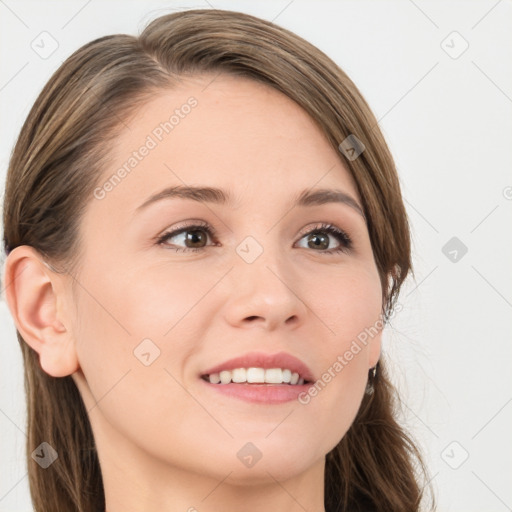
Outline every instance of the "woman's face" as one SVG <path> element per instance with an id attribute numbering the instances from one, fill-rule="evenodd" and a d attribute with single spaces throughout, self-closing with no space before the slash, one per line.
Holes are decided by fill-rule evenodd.
<path id="1" fill-rule="evenodd" d="M 356 186 L 339 155 L 304 111 L 278 91 L 246 79 L 211 75 L 186 80 L 176 89 L 163 92 L 141 107 L 137 115 L 126 123 L 112 151 L 112 160 L 86 210 L 81 227 L 83 255 L 75 293 L 76 315 L 73 331 L 80 370 L 73 374 L 89 411 L 102 463 L 108 457 L 121 463 L 128 452 L 144 468 L 151 462 L 223 479 L 229 472 L 232 481 L 273 477 L 280 480 L 322 463 L 324 455 L 340 441 L 353 421 L 363 396 L 369 368 L 375 365 L 380 353 L 380 319 L 382 290 Z M 318 382 L 316 393 L 307 393 L 308 384 L 207 383 L 203 375 L 234 367 L 264 367 L 299 370 L 302 376 Z M 218 192 L 157 195 L 170 187 L 216 188 L 230 198 L 222 202 Z M 328 202 L 313 199 L 297 205 L 300 194 L 312 194 L 319 189 L 337 191 Z M 284 359 L 252 359 L 229 366 L 223 362 L 252 353 L 263 355 L 285 354 Z M 289 372 L 268 372 L 266 377 L 290 379 Z M 321 226 L 326 224 L 346 234 L 339 235 Z M 250 370 L 256 381 L 265 372 Z M 304 367 L 297 366 L 286 354 L 299 360 Z"/>

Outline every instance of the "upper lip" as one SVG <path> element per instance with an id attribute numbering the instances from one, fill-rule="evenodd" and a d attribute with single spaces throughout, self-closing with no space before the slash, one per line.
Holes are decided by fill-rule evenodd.
<path id="1" fill-rule="evenodd" d="M 244 368 L 255 367 L 267 369 L 276 368 L 288 369 L 299 374 L 305 381 L 313 382 L 315 379 L 312 372 L 306 364 L 296 357 L 286 352 L 281 352 L 273 354 L 267 354 L 259 352 L 250 352 L 238 357 L 233 358 L 216 365 L 201 373 L 201 375 L 208 375 L 225 370 L 232 370 L 238 368 Z"/>

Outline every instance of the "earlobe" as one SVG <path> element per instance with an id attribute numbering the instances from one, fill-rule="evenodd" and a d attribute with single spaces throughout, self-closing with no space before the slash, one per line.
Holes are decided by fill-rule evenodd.
<path id="1" fill-rule="evenodd" d="M 67 319 L 63 318 L 64 312 L 59 306 L 63 303 L 63 284 L 59 275 L 51 271 L 37 251 L 29 246 L 18 246 L 9 254 L 5 263 L 4 278 L 6 300 L 17 329 L 27 344 L 39 354 L 41 367 L 47 373 L 55 377 L 69 376 L 79 368 L 74 340 L 70 331 L 65 325 Z"/>

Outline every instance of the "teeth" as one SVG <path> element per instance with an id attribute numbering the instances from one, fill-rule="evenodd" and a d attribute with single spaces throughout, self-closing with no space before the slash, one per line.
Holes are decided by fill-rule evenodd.
<path id="1" fill-rule="evenodd" d="M 236 369 L 232 370 L 231 374 L 231 378 L 232 382 L 237 383 L 241 383 L 246 382 L 247 378 L 246 374 L 246 370 L 243 368 L 238 368 L 240 369 Z"/>
<path id="2" fill-rule="evenodd" d="M 276 368 L 274 369 L 266 369 L 265 372 L 265 382 L 268 383 L 281 384 L 283 381 L 283 372 L 280 368 Z"/>
<path id="3" fill-rule="evenodd" d="M 210 383 L 212 383 L 217 384 L 221 382 L 220 376 L 219 373 L 214 373 L 210 375 L 209 374 L 209 379 Z"/>
<path id="4" fill-rule="evenodd" d="M 247 371 L 246 381 L 249 383 L 264 383 L 265 381 L 265 370 L 261 368 L 248 368 Z"/>
<path id="5" fill-rule="evenodd" d="M 231 382 L 236 383 L 259 383 L 278 384 L 303 385 L 305 381 L 299 374 L 288 369 L 275 368 L 267 369 L 251 367 L 252 368 L 238 368 L 230 371 L 226 370 L 206 376 L 206 380 L 213 384 L 227 384 Z"/>
<path id="6" fill-rule="evenodd" d="M 231 372 L 229 371 L 221 371 L 219 375 L 221 384 L 227 384 L 227 383 L 231 382 Z"/>

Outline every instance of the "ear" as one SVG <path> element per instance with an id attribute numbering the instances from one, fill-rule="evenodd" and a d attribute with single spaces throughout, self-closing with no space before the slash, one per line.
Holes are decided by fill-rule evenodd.
<path id="1" fill-rule="evenodd" d="M 38 353 L 41 367 L 48 374 L 55 377 L 62 377 L 72 374 L 79 368 L 74 341 L 70 330 L 66 326 L 70 327 L 70 319 L 64 316 L 65 293 L 64 282 L 60 274 L 53 272 L 40 255 L 33 247 L 24 245 L 14 248 L 6 259 L 3 280 L 5 284 L 5 297 L 17 329 L 27 344 Z"/>

